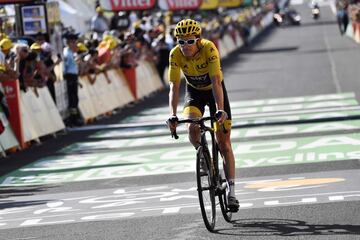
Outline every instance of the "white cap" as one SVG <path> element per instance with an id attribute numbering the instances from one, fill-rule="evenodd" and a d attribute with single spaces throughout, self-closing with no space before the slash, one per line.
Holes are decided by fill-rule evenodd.
<path id="1" fill-rule="evenodd" d="M 49 52 L 53 51 L 53 48 L 50 43 L 46 42 L 45 42 L 41 45 L 41 49 L 46 52 Z"/>

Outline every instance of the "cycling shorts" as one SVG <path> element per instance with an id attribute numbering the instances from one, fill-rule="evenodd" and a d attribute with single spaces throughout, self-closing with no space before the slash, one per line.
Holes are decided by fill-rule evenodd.
<path id="1" fill-rule="evenodd" d="M 185 101 L 184 108 L 183 112 L 184 118 L 188 118 L 190 114 L 194 115 L 197 117 L 202 117 L 204 113 L 206 104 L 209 108 L 210 116 L 214 116 L 216 112 L 216 105 L 212 90 L 213 89 L 207 90 L 198 90 L 194 88 L 187 84 L 186 83 Z M 224 97 L 224 111 L 228 114 L 228 119 L 224 123 L 225 129 L 230 130 L 231 128 L 231 112 L 230 105 L 225 86 L 224 81 L 222 81 L 222 86 Z M 216 122 L 214 127 L 216 132 L 219 128 L 219 124 Z"/>

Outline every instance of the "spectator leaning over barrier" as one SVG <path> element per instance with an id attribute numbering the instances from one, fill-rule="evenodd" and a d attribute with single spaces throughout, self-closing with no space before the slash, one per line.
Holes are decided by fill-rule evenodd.
<path id="1" fill-rule="evenodd" d="M 46 84 L 48 76 L 47 77 L 46 71 L 46 67 L 44 63 L 41 55 L 42 51 L 41 45 L 37 42 L 34 42 L 30 47 L 31 52 L 36 54 L 35 65 L 35 71 L 36 71 L 34 79 L 35 81 L 34 83 L 35 91 L 37 87 L 44 87 Z"/>
<path id="2" fill-rule="evenodd" d="M 20 89 L 25 92 L 27 91 L 27 87 L 24 76 L 26 63 L 27 62 L 27 58 L 29 54 L 29 49 L 28 45 L 24 44 L 19 44 L 15 46 L 16 57 L 15 60 L 14 69 L 18 75 L 19 76 L 18 80 L 19 78 Z"/>
<path id="3" fill-rule="evenodd" d="M 91 28 L 90 26 L 91 31 L 93 31 L 97 33 L 101 36 L 104 32 L 109 30 L 109 23 L 107 19 L 104 15 L 104 9 L 100 6 L 99 5 L 96 9 L 96 15 L 92 17 L 91 22 Z"/>
<path id="4" fill-rule="evenodd" d="M 156 55 L 156 66 L 164 86 L 166 85 L 165 82 L 164 76 L 165 70 L 168 66 L 169 62 L 168 60 L 169 58 L 169 54 L 172 47 L 167 44 L 165 40 L 166 40 L 165 36 L 164 34 L 160 34 L 156 40 L 152 43 L 152 46 L 155 51 Z"/>
<path id="5" fill-rule="evenodd" d="M 10 50 L 12 49 L 13 45 L 12 41 L 10 39 L 6 38 L 5 38 L 0 41 L 0 81 L 9 80 L 14 80 L 18 78 L 18 74 L 13 70 L 6 61 L 7 56 L 9 56 L 13 62 L 15 58 L 15 54 L 10 54 Z"/>
<path id="6" fill-rule="evenodd" d="M 77 58 L 79 59 L 78 64 L 78 70 L 79 76 L 82 76 L 87 74 L 88 70 L 88 66 L 86 62 L 84 60 L 85 57 L 88 53 L 88 49 L 84 43 L 82 42 L 78 42 L 77 45 Z"/>
<path id="7" fill-rule="evenodd" d="M 69 126 L 78 126 L 83 124 L 80 118 L 80 115 L 78 111 L 78 105 L 79 101 L 78 94 L 78 89 L 79 83 L 78 76 L 79 72 L 78 70 L 78 66 L 75 60 L 75 54 L 77 51 L 77 43 L 78 35 L 73 33 L 68 32 L 63 35 L 66 40 L 67 47 L 65 47 L 63 52 L 64 60 L 64 79 L 66 80 L 68 100 L 68 104 L 69 116 L 66 122 Z"/>
<path id="8" fill-rule="evenodd" d="M 54 102 L 56 103 L 56 98 L 55 85 L 54 85 L 57 79 L 54 69 L 56 65 L 57 65 L 62 61 L 61 56 L 60 54 L 57 55 L 57 59 L 54 63 L 52 56 L 53 49 L 49 42 L 44 42 L 41 46 L 41 58 L 45 66 L 45 73 L 47 76 L 47 80 L 46 84 L 48 88 Z"/>

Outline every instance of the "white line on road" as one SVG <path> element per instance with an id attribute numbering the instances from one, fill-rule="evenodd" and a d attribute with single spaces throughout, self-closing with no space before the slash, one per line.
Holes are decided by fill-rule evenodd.
<path id="1" fill-rule="evenodd" d="M 342 92 L 338 77 L 336 76 L 339 74 L 337 74 L 335 62 L 333 56 L 332 58 L 331 49 L 327 36 L 326 36 L 324 31 L 323 30 L 323 35 L 325 44 L 331 67 L 332 78 L 336 89 L 337 94 L 338 93 Z"/>

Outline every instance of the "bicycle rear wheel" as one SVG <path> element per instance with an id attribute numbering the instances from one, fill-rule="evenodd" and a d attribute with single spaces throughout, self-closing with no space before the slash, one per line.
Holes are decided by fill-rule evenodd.
<path id="1" fill-rule="evenodd" d="M 199 155 L 197 158 L 196 166 L 197 186 L 199 202 L 202 216 L 204 222 L 207 229 L 211 232 L 215 229 L 216 215 L 215 192 L 215 188 L 213 184 L 213 180 L 212 168 L 210 162 L 210 157 L 208 152 L 203 151 L 204 156 L 207 167 L 207 172 L 202 172 L 200 167 L 201 165 Z"/>

